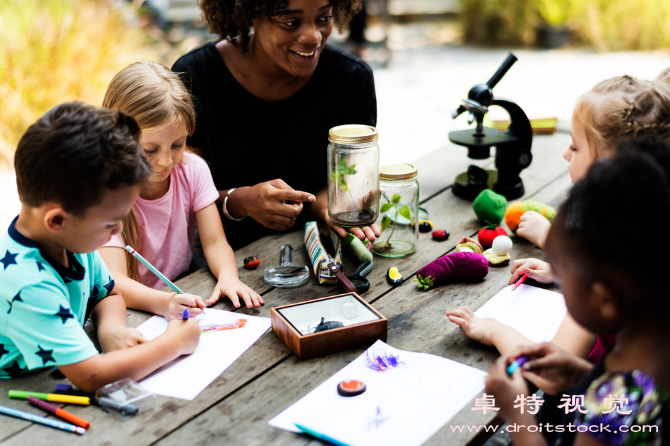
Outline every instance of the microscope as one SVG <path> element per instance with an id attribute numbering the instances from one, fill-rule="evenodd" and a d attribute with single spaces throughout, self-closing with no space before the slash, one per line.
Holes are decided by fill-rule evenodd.
<path id="1" fill-rule="evenodd" d="M 495 166 L 497 170 L 486 170 L 474 165 L 469 166 L 468 170 L 456 177 L 452 190 L 456 196 L 473 201 L 482 190 L 489 188 L 509 199 L 520 198 L 524 193 L 524 185 L 519 175 L 522 170 L 530 165 L 532 160 L 531 147 L 533 135 L 529 119 L 521 108 L 515 103 L 507 99 L 493 96 L 492 90 L 517 60 L 516 56 L 510 52 L 506 59 L 486 84 L 478 84 L 470 89 L 468 96 L 452 114 L 453 120 L 465 111 L 470 113 L 469 125 L 476 121 L 476 128 L 450 132 L 448 136 L 451 142 L 468 148 L 468 157 L 472 159 L 489 159 L 491 147 L 495 147 Z M 510 127 L 504 132 L 483 126 L 483 120 L 489 106 L 499 106 L 507 111 L 510 117 Z"/>

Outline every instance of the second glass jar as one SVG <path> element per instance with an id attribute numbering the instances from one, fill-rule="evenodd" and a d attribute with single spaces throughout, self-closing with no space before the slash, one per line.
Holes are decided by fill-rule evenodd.
<path id="1" fill-rule="evenodd" d="M 381 192 L 380 207 L 380 217 L 377 222 L 382 231 L 381 235 L 373 245 L 374 253 L 384 257 L 405 257 L 415 252 L 418 241 L 418 213 L 419 195 L 418 172 L 417 168 L 410 164 L 401 163 L 385 165 L 380 167 L 380 186 Z"/>

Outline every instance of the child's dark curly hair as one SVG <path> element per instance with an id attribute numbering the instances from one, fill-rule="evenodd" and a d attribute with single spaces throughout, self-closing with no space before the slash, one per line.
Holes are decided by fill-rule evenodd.
<path id="1" fill-rule="evenodd" d="M 648 316 L 659 312 L 665 316 L 670 308 L 670 299 L 667 292 L 667 275 L 670 270 L 670 256 L 661 252 L 664 248 L 664 236 L 659 234 L 670 220 L 670 191 L 667 176 L 667 162 L 670 149 L 665 142 L 641 141 L 624 142 L 613 159 L 604 159 L 595 163 L 589 170 L 587 176 L 573 187 L 566 202 L 562 205 L 552 227 L 550 238 L 561 257 L 571 259 L 582 283 L 601 282 L 615 295 L 624 314 L 637 316 L 641 310 Z M 640 148 L 634 149 L 630 146 L 642 144 Z"/>
<path id="2" fill-rule="evenodd" d="M 227 39 L 232 43 L 247 50 L 250 40 L 250 31 L 252 20 L 258 17 L 270 18 L 281 14 L 286 8 L 287 0 L 200 0 L 199 5 L 202 11 L 202 19 L 208 23 L 210 32 L 219 35 L 221 39 Z M 333 15 L 335 23 L 340 33 L 345 32 L 352 17 L 361 10 L 362 0 L 329 0 L 333 8 Z"/>

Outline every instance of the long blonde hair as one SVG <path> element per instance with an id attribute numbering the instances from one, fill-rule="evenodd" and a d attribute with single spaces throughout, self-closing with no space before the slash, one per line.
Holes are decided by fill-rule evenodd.
<path id="1" fill-rule="evenodd" d="M 134 63 L 117 73 L 108 86 L 103 102 L 103 107 L 118 109 L 133 117 L 137 122 L 141 130 L 154 129 L 160 128 L 177 123 L 182 123 L 191 135 L 195 125 L 195 111 L 191 97 L 178 75 L 159 63 L 147 61 Z M 123 221 L 123 228 L 121 235 L 125 244 L 130 245 L 139 252 L 141 247 L 139 235 L 139 223 L 135 213 L 132 209 L 130 213 Z M 127 271 L 129 277 L 137 281 L 141 281 L 137 260 L 126 251 Z"/>
<path id="2" fill-rule="evenodd" d="M 623 138 L 644 135 L 653 135 L 670 141 L 670 83 L 666 78 L 670 69 L 666 69 L 656 80 L 641 80 L 628 76 L 618 76 L 601 82 L 579 98 L 575 107 L 574 116 L 583 125 L 591 153 L 591 158 L 596 159 L 611 153 L 618 142 Z"/>

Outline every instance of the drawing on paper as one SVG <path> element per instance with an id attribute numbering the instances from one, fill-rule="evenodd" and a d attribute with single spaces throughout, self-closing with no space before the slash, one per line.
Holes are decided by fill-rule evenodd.
<path id="1" fill-rule="evenodd" d="M 365 366 L 373 371 L 382 372 L 400 367 L 406 365 L 399 358 L 399 356 L 386 352 L 379 353 L 370 348 L 365 354 Z"/>
<path id="2" fill-rule="evenodd" d="M 378 430 L 391 416 L 386 415 L 382 412 L 380 407 L 377 407 L 376 413 L 372 419 L 368 422 L 366 426 L 368 431 L 373 430 Z"/>
<path id="3" fill-rule="evenodd" d="M 227 330 L 231 330 L 245 327 L 248 319 L 236 319 L 234 322 L 217 324 L 213 324 L 201 326 L 202 332 L 203 334 L 208 333 Z"/>

